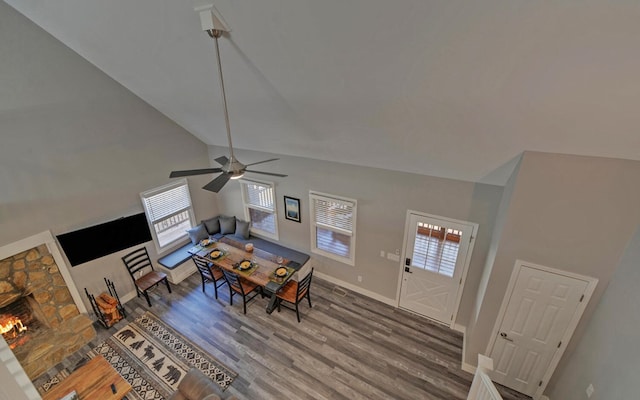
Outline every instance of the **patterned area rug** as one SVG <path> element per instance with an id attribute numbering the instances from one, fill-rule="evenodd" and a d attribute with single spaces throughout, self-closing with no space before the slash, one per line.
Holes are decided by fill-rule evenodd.
<path id="1" fill-rule="evenodd" d="M 87 355 L 90 359 L 101 354 L 134 388 L 127 395 L 128 400 L 163 400 L 172 394 L 189 369 L 194 367 L 200 369 L 224 390 L 230 386 L 237 374 L 176 331 L 171 328 L 150 312 L 146 312 L 92 350 Z M 66 377 L 69 373 L 60 373 L 40 388 L 41 392 L 47 391 Z"/>

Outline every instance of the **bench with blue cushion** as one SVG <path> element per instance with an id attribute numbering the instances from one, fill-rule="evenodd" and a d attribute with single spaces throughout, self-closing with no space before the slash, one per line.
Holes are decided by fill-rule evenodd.
<path id="1" fill-rule="evenodd" d="M 309 260 L 309 255 L 257 237 L 252 236 L 248 239 L 238 236 L 229 234 L 227 235 L 218 234 L 212 235 L 212 238 L 219 239 L 224 236 L 243 244 L 249 243 L 253 243 L 255 248 L 274 254 L 279 255 L 291 261 L 289 265 L 297 270 Z M 177 267 L 191 258 L 189 251 L 195 245 L 189 242 L 159 259 L 158 263 L 170 270 Z"/>

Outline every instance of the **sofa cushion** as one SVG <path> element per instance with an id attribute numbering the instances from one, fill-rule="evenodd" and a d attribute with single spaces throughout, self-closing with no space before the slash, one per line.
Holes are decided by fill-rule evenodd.
<path id="1" fill-rule="evenodd" d="M 220 232 L 220 228 L 219 217 L 217 216 L 207 220 L 203 220 L 202 223 L 205 227 L 209 235 L 213 235 Z"/>
<path id="2" fill-rule="evenodd" d="M 220 229 L 220 233 L 224 235 L 227 234 L 234 234 L 236 229 L 236 220 L 235 216 L 229 217 L 225 216 L 221 216 L 219 217 Z"/>
<path id="3" fill-rule="evenodd" d="M 197 226 L 190 229 L 186 231 L 188 234 L 191 241 L 194 245 L 199 243 L 201 240 L 206 239 L 210 236 L 209 235 L 204 225 L 202 224 L 197 225 Z"/>
<path id="4" fill-rule="evenodd" d="M 234 235 L 245 239 L 249 239 L 250 235 L 249 228 L 250 228 L 250 224 L 249 222 L 238 219 L 236 219 L 236 225 Z"/>

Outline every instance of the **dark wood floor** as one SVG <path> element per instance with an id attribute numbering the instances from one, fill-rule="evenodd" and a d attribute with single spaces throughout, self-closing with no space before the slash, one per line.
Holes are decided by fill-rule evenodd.
<path id="1" fill-rule="evenodd" d="M 227 286 L 222 286 L 220 299 L 215 300 L 212 286 L 208 285 L 206 294 L 202 293 L 200 279 L 197 273 L 178 285 L 172 285 L 173 292 L 170 296 L 162 286 L 151 293 L 153 306 L 149 308 L 143 299 L 135 299 L 126 304 L 130 321 L 148 309 L 240 374 L 227 393 L 246 399 L 465 399 L 473 376 L 460 369 L 462 338 L 460 334 L 422 318 L 314 278 L 312 285 L 312 309 L 305 303 L 301 305 L 301 323 L 297 324 L 295 312 L 286 309 L 269 315 L 265 313 L 266 299 L 257 298 L 248 305 L 247 316 L 243 315 L 241 302 L 229 307 Z M 99 338 L 33 383 L 37 385 L 64 367 L 73 369 L 90 348 L 127 322 L 123 321 L 109 330 L 98 327 Z M 502 389 L 505 399 L 529 399 Z"/>

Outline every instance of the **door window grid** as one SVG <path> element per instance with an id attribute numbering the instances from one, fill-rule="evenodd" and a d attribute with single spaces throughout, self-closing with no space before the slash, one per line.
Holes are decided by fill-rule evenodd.
<path id="1" fill-rule="evenodd" d="M 245 216 L 251 223 L 251 232 L 278 240 L 277 213 L 275 203 L 275 196 L 273 183 L 262 182 L 245 180 L 241 180 L 242 194 L 245 212 Z"/>
<path id="2" fill-rule="evenodd" d="M 412 260 L 412 266 L 417 267 L 449 277 L 453 277 L 455 269 L 455 265 L 458 254 L 462 231 L 421 222 L 418 222 Z"/>
<path id="3" fill-rule="evenodd" d="M 339 197 L 310 192 L 311 218 L 311 244 L 312 252 L 352 265 L 355 263 L 355 231 L 356 201 Z"/>
<path id="4" fill-rule="evenodd" d="M 144 209 L 151 228 L 152 235 L 158 251 L 165 249 L 181 239 L 186 238 L 187 234 L 186 230 L 191 228 L 195 219 L 193 212 L 187 181 L 181 179 L 180 181 L 144 192 L 140 194 Z"/>

